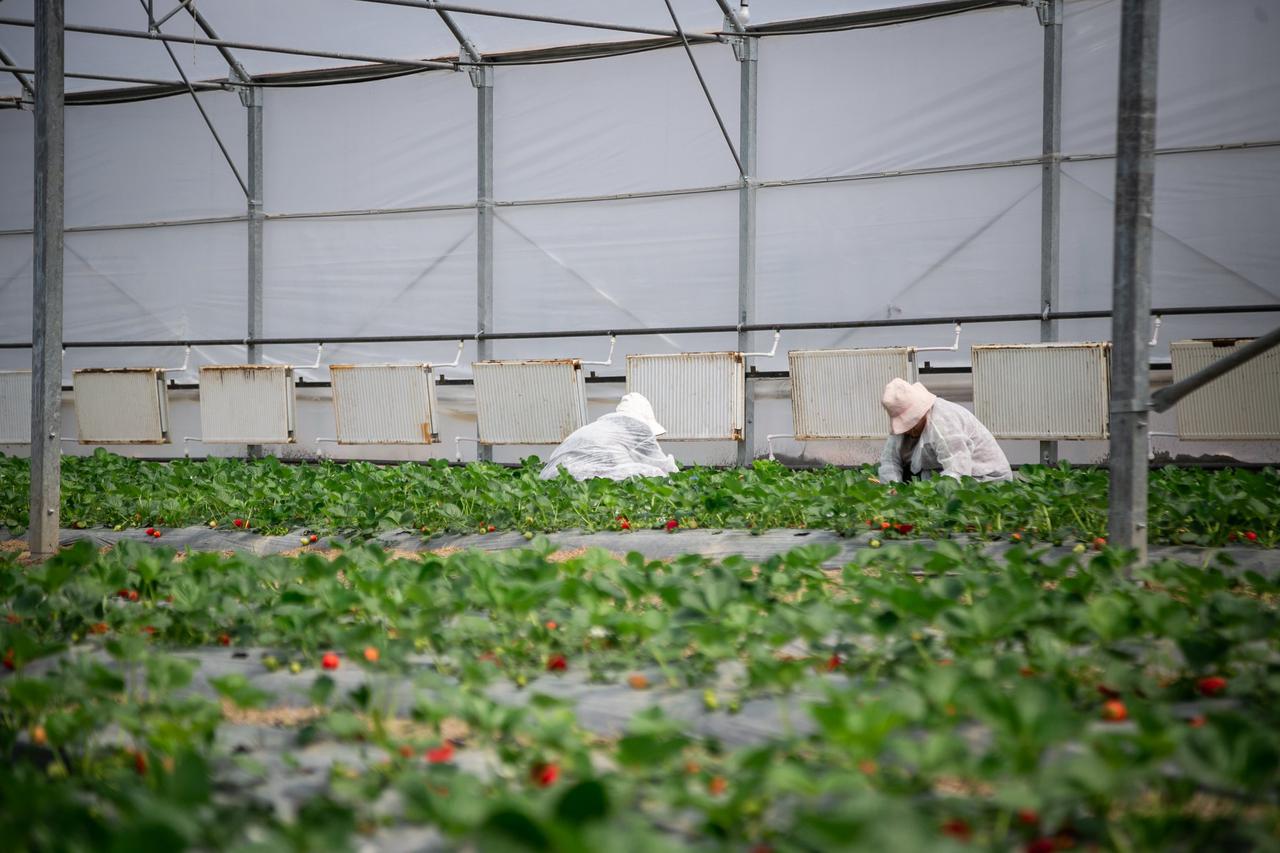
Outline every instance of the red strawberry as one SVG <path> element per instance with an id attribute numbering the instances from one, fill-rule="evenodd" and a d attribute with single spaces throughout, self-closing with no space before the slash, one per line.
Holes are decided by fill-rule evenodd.
<path id="1" fill-rule="evenodd" d="M 11 648 L 5 652 L 3 659 L 3 664 L 4 668 L 11 671 L 15 669 L 15 665 L 14 650 Z"/>
<path id="2" fill-rule="evenodd" d="M 245 526 L 244 520 L 240 518 L 233 519 L 233 525 L 238 528 L 241 528 Z"/>
<path id="3" fill-rule="evenodd" d="M 219 644 L 223 646 L 230 646 L 232 642 L 231 638 L 227 633 L 223 633 L 219 635 L 218 640 Z"/>
<path id="4" fill-rule="evenodd" d="M 1188 725 L 1193 728 L 1199 728 L 1204 726 L 1207 721 L 1205 715 L 1196 715 L 1188 720 Z"/>
<path id="5" fill-rule="evenodd" d="M 961 841 L 968 841 L 972 835 L 972 829 L 965 820 L 957 818 L 952 818 L 944 823 L 941 828 L 943 834 Z"/>
<path id="6" fill-rule="evenodd" d="M 487 530 L 490 534 L 496 531 L 496 527 L 491 524 L 487 526 Z"/>
<path id="7" fill-rule="evenodd" d="M 158 630 L 154 626 L 148 625 L 144 625 L 140 630 L 150 636 L 154 636 Z"/>
<path id="8" fill-rule="evenodd" d="M 1010 540 L 1014 542 L 1019 542 L 1023 539 L 1020 533 L 1016 532 L 1010 535 Z"/>
<path id="9" fill-rule="evenodd" d="M 146 536 L 147 535 L 152 535 L 156 532 L 154 527 L 149 527 L 145 529 Z"/>
<path id="10" fill-rule="evenodd" d="M 141 776 L 146 775 L 148 768 L 147 756 L 142 751 L 134 751 L 133 755 L 135 772 Z"/>
<path id="11" fill-rule="evenodd" d="M 407 759 L 412 757 L 414 753 L 413 749 L 409 744 L 404 744 L 399 747 L 399 753 L 402 757 Z"/>
<path id="12" fill-rule="evenodd" d="M 327 670 L 335 670 L 339 668 L 340 664 L 339 656 L 335 653 L 331 652 L 327 652 L 322 657 L 322 667 Z"/>
<path id="13" fill-rule="evenodd" d="M 380 651 L 375 647 L 371 646 L 367 646 L 363 651 L 364 658 L 371 663 L 377 663 L 380 658 Z"/>
<path id="14" fill-rule="evenodd" d="M 1039 814 L 1033 809 L 1022 809 L 1017 812 L 1016 818 L 1020 824 L 1033 827 L 1039 825 Z"/>
<path id="15" fill-rule="evenodd" d="M 425 757 L 429 763 L 446 763 L 450 761 L 454 754 L 454 746 L 447 742 L 426 752 Z"/>
<path id="16" fill-rule="evenodd" d="M 558 624 L 554 621 L 548 621 L 544 624 L 546 628 L 551 631 L 555 631 L 558 627 Z"/>
<path id="17" fill-rule="evenodd" d="M 882 530 L 888 530 L 892 526 L 890 522 L 886 521 L 882 521 L 880 525 Z"/>
<path id="18" fill-rule="evenodd" d="M 567 668 L 567 659 L 562 655 L 557 654 L 549 657 L 546 664 L 547 671 L 565 671 Z"/>
<path id="19" fill-rule="evenodd" d="M 624 519 L 620 521 L 619 526 L 621 530 L 630 530 L 631 526 L 628 520 Z"/>
<path id="20" fill-rule="evenodd" d="M 834 653 L 827 659 L 826 666 L 827 671 L 835 671 L 842 665 L 842 661 L 839 655 Z"/>
<path id="21" fill-rule="evenodd" d="M 127 593 L 127 600 L 131 602 L 137 602 L 139 599 L 139 593 L 135 590 L 129 590 Z"/>
<path id="22" fill-rule="evenodd" d="M 1252 542 L 1256 542 L 1258 537 L 1256 533 L 1252 531 L 1248 531 L 1244 534 L 1246 539 Z"/>
<path id="23" fill-rule="evenodd" d="M 667 521 L 665 525 L 665 529 L 669 532 L 676 530 L 678 526 L 678 521 L 673 518 Z"/>
<path id="24" fill-rule="evenodd" d="M 1093 547 L 1095 551 L 1100 551 L 1107 545 L 1107 540 L 1103 537 L 1096 537 L 1093 541 Z"/>
<path id="25" fill-rule="evenodd" d="M 309 539 L 310 543 L 314 543 L 318 542 L 318 535 L 314 534 L 310 534 Z"/>
<path id="26" fill-rule="evenodd" d="M 530 775 L 532 781 L 541 787 L 549 787 L 557 781 L 560 771 L 558 766 L 553 763 L 538 763 L 531 768 Z"/>
<path id="27" fill-rule="evenodd" d="M 1212 676 L 1200 679 L 1197 683 L 1197 690 L 1203 695 L 1207 697 L 1215 696 L 1223 692 L 1226 688 L 1228 683 L 1225 678 L 1218 676 Z"/>
<path id="28" fill-rule="evenodd" d="M 913 524 L 900 523 L 894 526 L 897 532 L 904 535 L 910 533 L 914 528 Z"/>
<path id="29" fill-rule="evenodd" d="M 161 538 L 162 534 L 160 530 L 155 530 L 151 535 L 155 538 Z"/>
<path id="30" fill-rule="evenodd" d="M 714 796 L 718 796 L 724 793 L 728 787 L 728 781 L 722 776 L 717 775 L 710 778 L 707 783 L 708 791 Z"/>
<path id="31" fill-rule="evenodd" d="M 1109 700 L 1103 704 L 1102 715 L 1103 719 L 1112 722 L 1121 722 L 1129 718 L 1126 706 L 1122 701 L 1116 700 Z"/>
<path id="32" fill-rule="evenodd" d="M 103 622 L 98 622 L 89 627 L 90 633 L 97 634 L 106 634 L 109 630 L 109 626 Z"/>

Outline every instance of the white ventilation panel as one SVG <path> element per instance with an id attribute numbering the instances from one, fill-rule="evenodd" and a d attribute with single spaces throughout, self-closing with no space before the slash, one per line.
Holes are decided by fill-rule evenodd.
<path id="1" fill-rule="evenodd" d="M 200 367 L 200 406 L 203 443 L 258 444 L 281 444 L 294 442 L 295 409 L 293 368 L 285 365 L 215 365 Z"/>
<path id="2" fill-rule="evenodd" d="M 32 395 L 32 382 L 31 371 L 0 371 L 0 444 L 30 444 L 30 438 Z"/>
<path id="3" fill-rule="evenodd" d="M 1206 384 L 1189 394 L 1175 405 L 1179 438 L 1186 439 L 1280 440 L 1280 348 L 1274 348 Z M 1170 348 L 1175 383 L 1186 378 L 1248 343 L 1249 339 L 1235 340 L 1192 340 L 1173 342 Z"/>
<path id="4" fill-rule="evenodd" d="M 434 422 L 436 405 L 431 366 L 424 364 L 410 365 L 330 365 L 330 371 L 338 444 L 428 444 L 436 440 Z"/>
<path id="5" fill-rule="evenodd" d="M 895 377 L 914 382 L 914 367 L 909 348 L 869 348 L 829 350 L 797 350 L 789 353 L 793 426 L 796 440 L 882 438 L 888 435 L 889 420 L 880 402 L 885 385 Z"/>
<path id="6" fill-rule="evenodd" d="M 73 384 L 77 425 L 77 439 L 80 444 L 161 444 L 169 442 L 168 405 L 163 368 L 119 368 L 115 369 L 86 369 L 73 371 Z"/>
<path id="7" fill-rule="evenodd" d="M 574 359 L 503 361 L 476 362 L 472 364 L 475 391 L 479 442 L 486 445 L 505 444 L 557 444 L 586 423 L 587 413 L 585 385 L 579 360 Z"/>
<path id="8" fill-rule="evenodd" d="M 1053 440 L 1100 439 L 1108 436 L 1110 344 L 1089 342 L 1012 345 L 976 345 L 972 347 L 972 367 L 975 416 L 998 438 Z"/>
<path id="9" fill-rule="evenodd" d="M 742 354 L 737 352 L 631 355 L 627 356 L 627 391 L 641 393 L 651 402 L 657 420 L 667 429 L 661 440 L 742 440 L 744 421 L 744 364 Z"/>

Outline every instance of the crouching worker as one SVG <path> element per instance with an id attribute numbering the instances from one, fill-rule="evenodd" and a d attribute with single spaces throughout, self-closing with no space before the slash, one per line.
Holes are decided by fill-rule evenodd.
<path id="1" fill-rule="evenodd" d="M 966 476 L 982 481 L 1011 480 L 1012 474 L 1007 458 L 990 432 L 969 410 L 933 395 L 919 382 L 912 384 L 896 377 L 883 389 L 882 404 L 890 418 L 890 433 L 883 450 L 879 468 L 879 481 L 885 483 L 901 482 L 911 478 L 927 479 L 937 472 L 956 479 Z"/>
<path id="2" fill-rule="evenodd" d="M 562 442 L 551 455 L 540 475 L 541 479 L 554 479 L 561 468 L 578 480 L 600 477 L 619 480 L 637 476 L 658 477 L 677 471 L 678 467 L 673 457 L 662 452 L 656 438 L 667 430 L 656 421 L 650 402 L 637 392 L 624 395 L 615 412 L 607 414 L 575 431 Z"/>

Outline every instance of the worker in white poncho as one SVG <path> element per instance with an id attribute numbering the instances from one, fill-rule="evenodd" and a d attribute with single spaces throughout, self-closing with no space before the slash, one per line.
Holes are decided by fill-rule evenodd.
<path id="1" fill-rule="evenodd" d="M 678 467 L 673 457 L 663 453 L 655 437 L 667 431 L 656 420 L 650 403 L 642 394 L 628 393 L 623 397 L 616 410 L 576 430 L 561 443 L 552 454 L 540 475 L 541 479 L 554 479 L 562 468 L 577 480 L 599 477 L 620 480 L 635 476 L 658 477 L 677 471 Z"/>
<path id="2" fill-rule="evenodd" d="M 1005 455 L 990 432 L 968 409 L 935 396 L 919 382 L 910 383 L 895 377 L 884 389 L 882 404 L 890 418 L 890 435 L 884 446 L 879 467 L 879 482 L 894 483 L 911 478 L 928 479 L 936 473 L 957 479 L 966 476 L 982 481 L 1011 480 L 1012 473 Z"/>

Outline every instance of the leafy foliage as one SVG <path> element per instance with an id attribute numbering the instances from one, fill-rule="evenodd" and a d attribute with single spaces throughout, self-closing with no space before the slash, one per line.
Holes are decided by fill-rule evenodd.
<path id="1" fill-rule="evenodd" d="M 702 849 L 941 849 L 967 841 L 991 849 L 1101 846 L 1108 849 L 1254 849 L 1274 844 L 1280 821 L 1275 795 L 1280 781 L 1280 583 L 1262 576 L 1164 561 L 1138 570 L 1113 550 L 1049 561 L 1033 548 L 1015 547 L 1002 563 L 950 542 L 871 549 L 839 572 L 822 568 L 833 549 L 812 545 L 762 563 L 685 557 L 664 563 L 594 551 L 558 564 L 538 537 L 527 550 L 396 559 L 374 546 L 355 546 L 335 559 L 190 555 L 128 542 L 103 555 L 84 542 L 37 567 L 0 555 L 0 642 L 15 672 L 0 679 L 0 750 L 46 743 L 48 765 L 18 759 L 0 766 L 0 834 L 15 848 L 220 848 L 247 845 L 326 850 L 354 846 L 354 834 L 394 820 L 376 805 L 387 791 L 397 792 L 409 822 L 423 822 L 483 849 L 629 850 Z M 263 668 L 295 664 L 315 678 L 310 695 L 324 715 L 298 735 L 364 743 L 387 757 L 362 771 L 334 768 L 328 786 L 288 820 L 216 791 L 222 706 L 189 689 L 196 669 L 177 650 L 220 642 L 224 635 L 236 647 L 257 647 Z M 655 701 L 615 741 L 586 732 L 546 668 L 553 655 L 602 684 L 626 685 L 637 671 L 652 673 Z M 662 712 L 694 697 L 725 729 L 768 698 L 793 709 L 763 742 L 735 748 Z M 442 742 L 447 720 L 466 726 L 457 751 L 489 754 L 493 773 L 472 773 L 445 751 L 438 762 L 421 757 Z M 240 676 L 221 676 L 210 685 L 229 706 L 259 707 L 270 697 Z M 345 692 L 316 668 L 330 648 L 366 678 Z M 397 734 L 391 684 L 408 685 L 417 734 Z M 514 706 L 490 698 L 502 681 L 529 689 L 530 701 Z M 1120 702 L 1123 722 L 1103 717 Z"/>
<path id="2" fill-rule="evenodd" d="M 621 515 L 633 529 L 661 527 L 673 518 L 683 527 L 748 528 L 808 528 L 855 532 L 886 523 L 911 525 L 910 535 L 936 537 L 959 535 L 1089 541 L 1105 533 L 1108 478 L 1105 470 L 1026 467 L 1015 482 L 994 484 L 940 480 L 887 487 L 871 481 L 872 469 L 792 470 L 763 460 L 746 469 L 689 468 L 667 479 L 539 481 L 536 456 L 515 470 L 485 463 L 454 467 L 441 460 L 384 467 L 362 462 L 285 465 L 275 459 L 144 462 L 99 451 L 92 456 L 63 459 L 62 518 L 74 526 L 146 527 L 209 524 L 230 527 L 237 518 L 249 529 L 275 534 L 301 527 L 319 532 L 364 536 L 395 529 L 411 529 L 429 534 L 497 529 L 527 531 L 619 529 Z M 1151 474 L 1149 531 L 1153 542 L 1212 545 L 1236 541 L 1274 547 L 1280 544 L 1280 473 L 1274 471 L 1163 469 Z M 0 456 L 0 524 L 17 533 L 27 526 L 29 476 L 27 460 Z M 887 537 L 902 536 L 891 526 Z"/>

